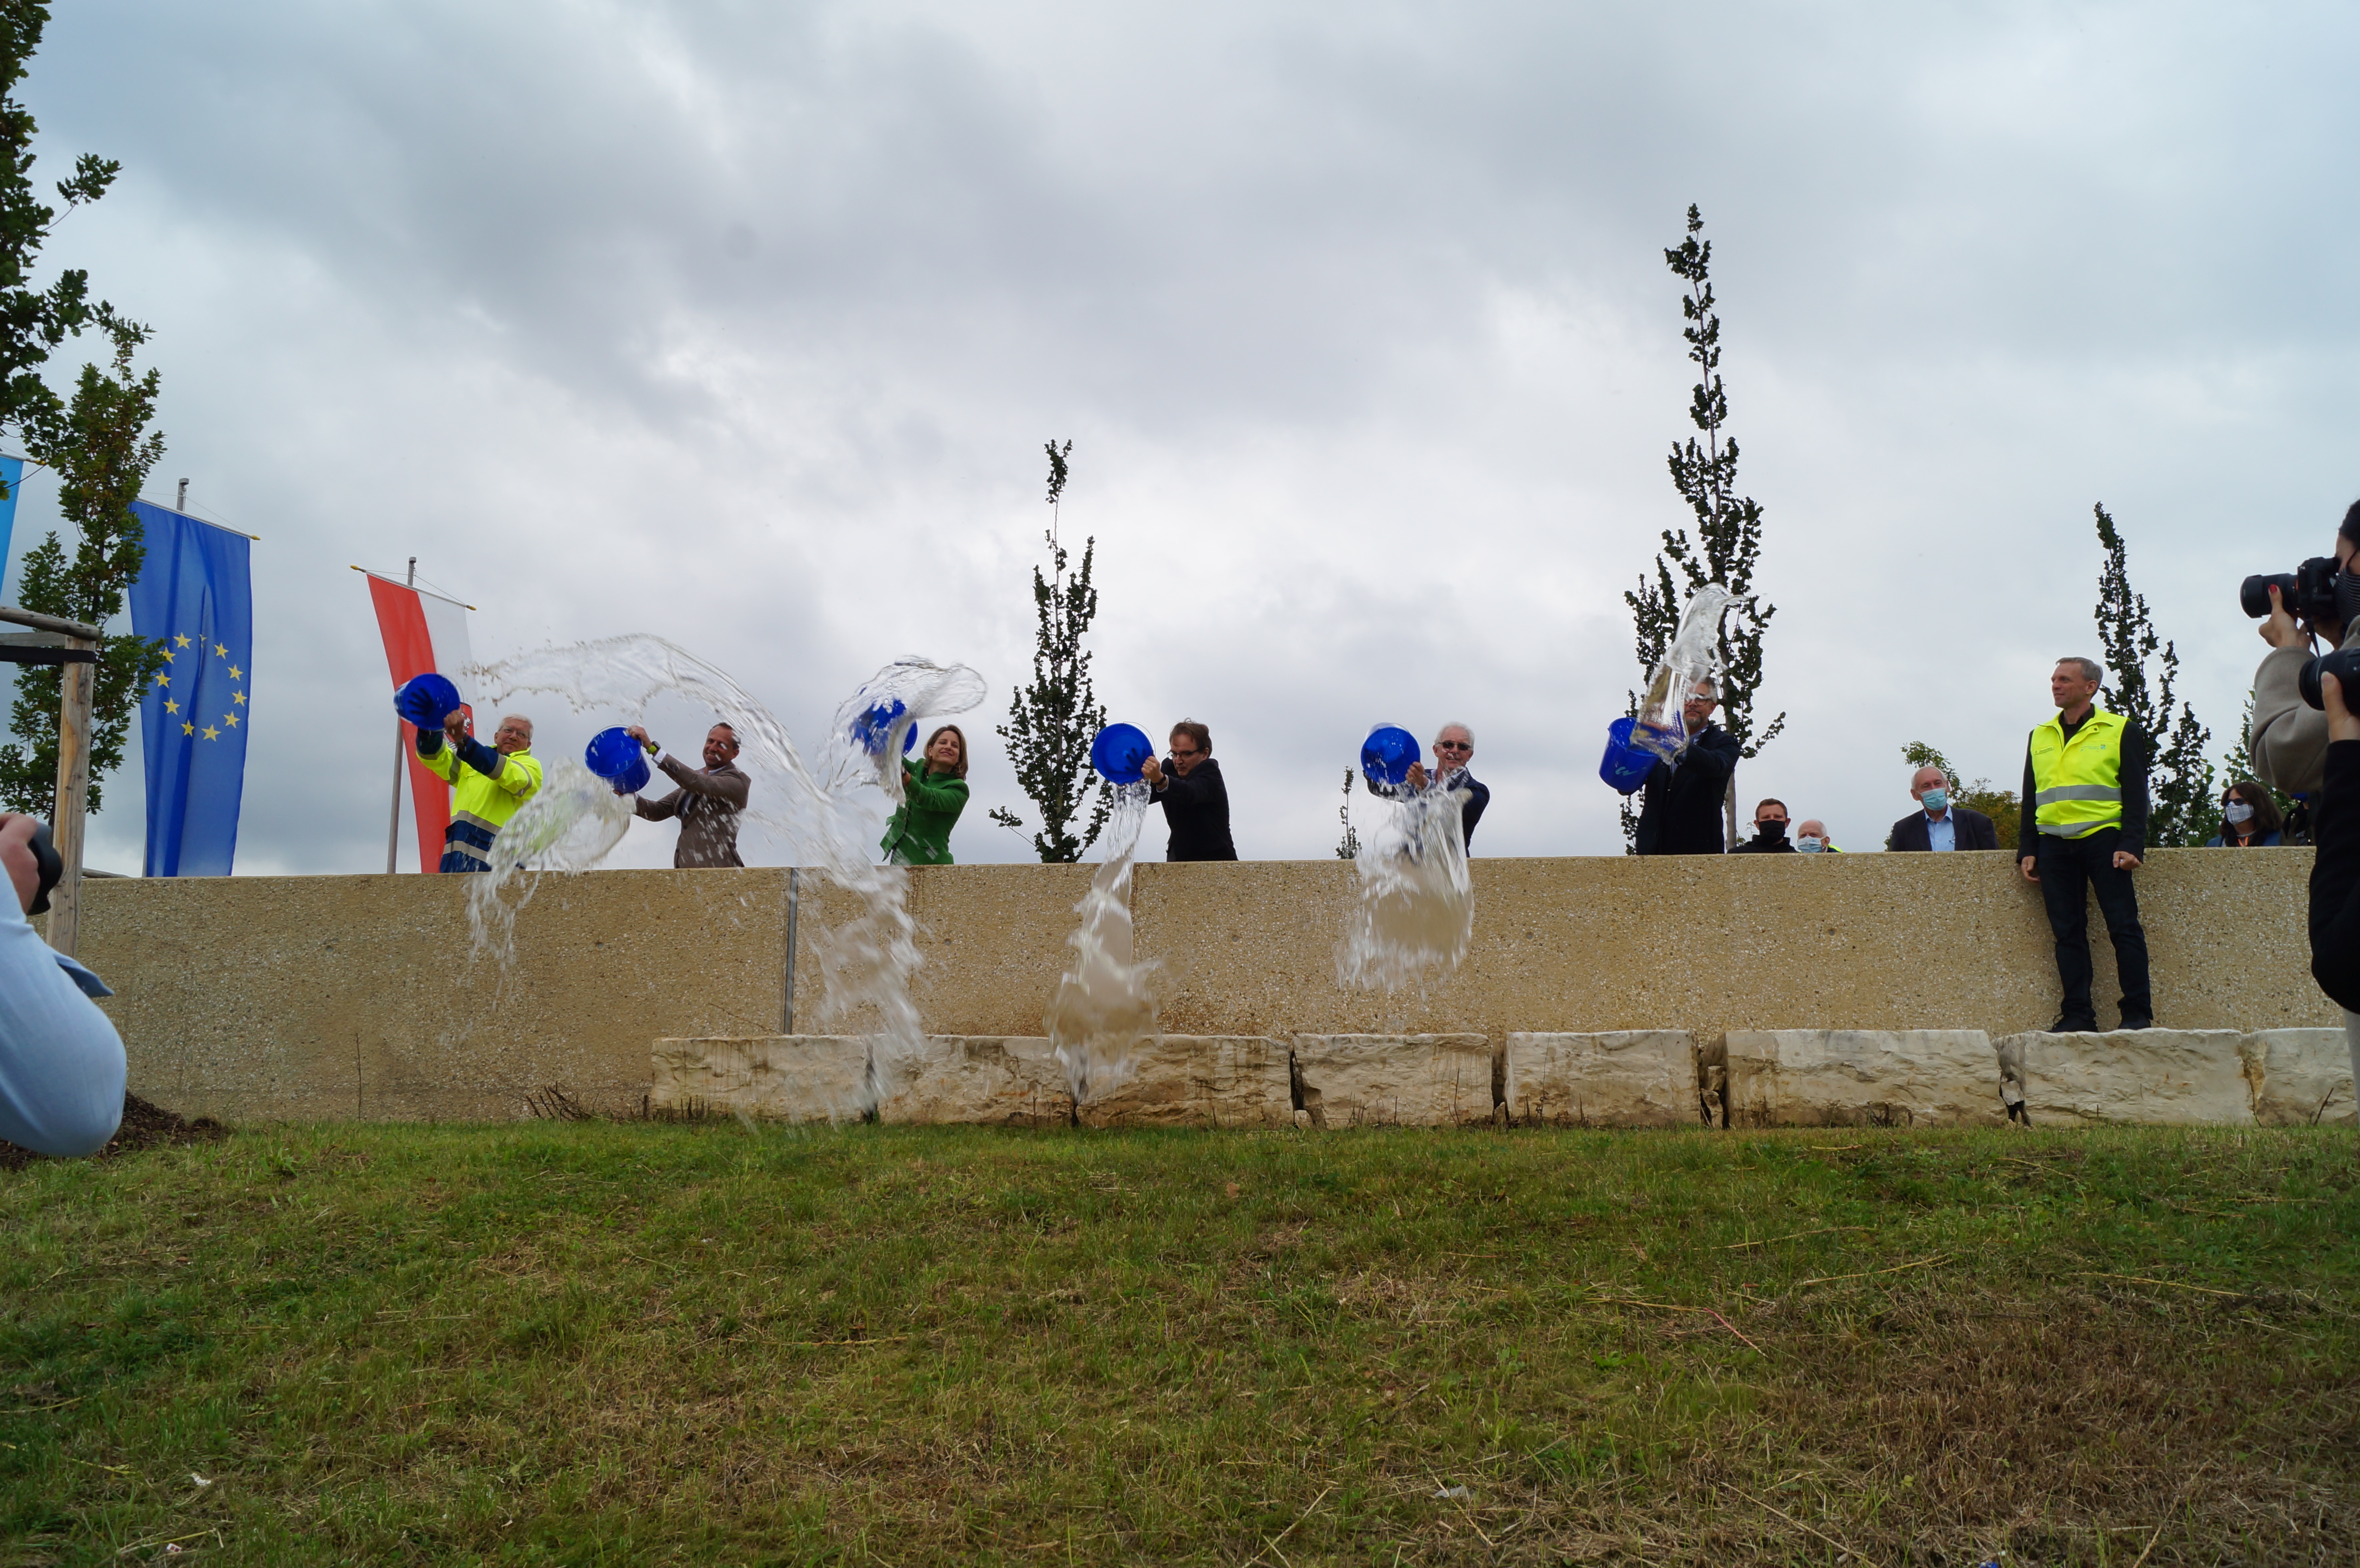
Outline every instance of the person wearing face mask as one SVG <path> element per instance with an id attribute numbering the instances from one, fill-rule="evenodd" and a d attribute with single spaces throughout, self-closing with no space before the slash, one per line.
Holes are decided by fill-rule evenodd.
<path id="1" fill-rule="evenodd" d="M 2360 555 L 2360 500 L 2346 509 L 2333 551 L 2340 570 L 2335 581 L 2336 616 L 2300 624 L 2283 604 L 2278 586 L 2268 588 L 2271 611 L 2258 630 L 2271 649 L 2257 670 L 2253 684 L 2249 750 L 2257 779 L 2289 796 L 2309 796 L 2321 789 L 2329 736 L 2325 714 L 2305 703 L 2299 691 L 2299 674 L 2312 654 L 2314 638 L 2332 648 L 2360 646 L 2360 569 L 2355 569 L 2355 555 Z"/>
<path id="2" fill-rule="evenodd" d="M 1640 855 L 1725 853 L 1726 842 L 1722 822 L 1722 802 L 1741 751 L 1738 739 L 1710 721 L 1719 701 L 1716 684 L 1709 679 L 1693 684 L 1683 702 L 1683 722 L 1689 739 L 1675 763 L 1656 758 L 1644 779 L 1642 810 L 1636 830 L 1634 850 Z"/>
<path id="3" fill-rule="evenodd" d="M 2205 847 L 2277 847 L 2282 844 L 2282 819 L 2267 790 L 2253 779 L 2239 779 L 2229 787 L 2223 799 L 2223 831 L 2206 842 Z"/>
<path id="4" fill-rule="evenodd" d="M 1783 801 L 1767 798 L 1758 804 L 1754 817 L 1754 837 L 1731 849 L 1730 854 L 1795 853 L 1798 846 L 1787 840 L 1788 820 L 1787 811 Z"/>
<path id="5" fill-rule="evenodd" d="M 1996 827 L 1986 815 L 1950 801 L 1951 784 L 1940 768 L 1930 765 L 1919 768 L 1912 777 L 1909 792 L 1921 808 L 1895 824 L 1887 846 L 1894 851 L 1997 850 Z"/>
<path id="6" fill-rule="evenodd" d="M 1823 822 L 1817 819 L 1807 819 L 1797 824 L 1797 834 L 1794 847 L 1799 852 L 1808 854 L 1827 853 L 1843 853 L 1829 837 Z"/>

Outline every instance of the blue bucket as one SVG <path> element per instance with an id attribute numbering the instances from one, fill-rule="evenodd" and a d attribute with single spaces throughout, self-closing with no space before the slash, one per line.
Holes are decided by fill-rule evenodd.
<path id="1" fill-rule="evenodd" d="M 1633 794 L 1642 788 L 1657 759 L 1655 754 L 1630 745 L 1630 737 L 1635 720 L 1625 716 L 1615 721 L 1609 726 L 1609 738 L 1600 770 L 1601 780 L 1623 795 Z"/>
<path id="2" fill-rule="evenodd" d="M 1126 786 L 1142 780 L 1144 763 L 1155 755 L 1149 735 L 1133 725 L 1119 724 L 1106 726 L 1094 737 L 1091 747 L 1091 761 L 1095 769 L 1110 783 Z"/>
<path id="3" fill-rule="evenodd" d="M 881 758 L 888 746 L 891 728 L 907 712 L 905 702 L 897 698 L 867 709 L 848 728 L 848 736 L 872 757 Z M 913 749 L 918 739 L 914 724 L 905 736 L 901 750 L 906 755 Z"/>
<path id="4" fill-rule="evenodd" d="M 423 729 L 441 729 L 448 716 L 464 704 L 454 684 L 439 673 L 429 672 L 418 675 L 399 688 L 393 700 L 398 714 L 406 722 Z"/>
<path id="5" fill-rule="evenodd" d="M 620 727 L 611 727 L 595 734 L 585 747 L 585 764 L 592 773 L 610 783 L 617 794 L 636 793 L 646 787 L 651 777 L 647 753 L 639 743 Z"/>
<path id="6" fill-rule="evenodd" d="M 1421 749 L 1415 735 L 1397 725 L 1380 725 L 1371 732 L 1361 747 L 1360 765 L 1365 777 L 1372 783 L 1397 788 L 1406 780 L 1410 768 L 1420 760 Z"/>

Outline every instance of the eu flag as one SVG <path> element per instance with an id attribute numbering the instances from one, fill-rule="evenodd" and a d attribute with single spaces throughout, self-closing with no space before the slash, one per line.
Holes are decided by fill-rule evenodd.
<path id="1" fill-rule="evenodd" d="M 252 626 L 248 537 L 142 500 L 132 506 L 145 530 L 146 562 L 128 593 L 134 634 L 162 642 L 168 662 L 143 694 L 141 706 L 147 807 L 146 876 L 225 876 L 231 872 L 239 818 L 248 730 Z"/>

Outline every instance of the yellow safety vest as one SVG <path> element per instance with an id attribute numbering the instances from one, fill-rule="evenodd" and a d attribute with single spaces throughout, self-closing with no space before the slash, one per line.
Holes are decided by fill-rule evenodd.
<path id="1" fill-rule="evenodd" d="M 2069 741 L 2063 732 L 2061 713 L 2031 731 L 2029 741 L 2038 832 L 2046 835 L 2078 838 L 2107 827 L 2120 827 L 2123 817 L 2121 780 L 2123 743 L 2127 723 L 2122 716 L 2095 707 Z"/>

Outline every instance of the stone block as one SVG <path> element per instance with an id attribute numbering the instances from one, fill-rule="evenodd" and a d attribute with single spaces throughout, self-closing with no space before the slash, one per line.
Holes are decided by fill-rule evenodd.
<path id="1" fill-rule="evenodd" d="M 2016 1034 L 1998 1041 L 1996 1051 L 2011 1102 L 2019 1094 L 2033 1125 L 2254 1125 L 2255 1114 L 2241 1047 L 2247 1037 L 2237 1030 L 2147 1030 Z"/>
<path id="2" fill-rule="evenodd" d="M 1295 1084 L 1310 1124 L 1317 1127 L 1387 1126 L 1448 1127 L 1489 1122 L 1493 1116 L 1493 1053 L 1487 1036 L 1480 1034 L 1420 1034 L 1416 1035 L 1296 1035 L 1292 1041 Z"/>
<path id="3" fill-rule="evenodd" d="M 697 1106 L 787 1121 L 846 1120 L 862 1116 L 872 1104 L 869 1041 L 863 1037 L 774 1035 L 658 1040 L 651 1051 L 651 1106 L 682 1111 Z"/>
<path id="4" fill-rule="evenodd" d="M 1730 1030 L 1724 1039 L 1729 1126 L 1739 1127 L 1888 1126 L 1898 1127 L 1995 1127 L 2005 1120 L 1998 1066 L 1989 1037 L 1982 1030 L 1905 1030 L 1797 1029 L 1793 1030 Z"/>
<path id="5" fill-rule="evenodd" d="M 929 1036 L 916 1056 L 900 1061 L 888 1072 L 880 1060 L 877 1078 L 879 1119 L 886 1123 L 981 1125 L 1043 1127 L 1070 1126 L 1074 1118 L 1073 1097 L 1062 1065 L 1054 1058 L 1046 1037 Z"/>
<path id="6" fill-rule="evenodd" d="M 1088 1098 L 1076 1108 L 1079 1123 L 1091 1127 L 1267 1127 L 1294 1126 L 1289 1050 L 1284 1042 L 1263 1036 L 1166 1036 L 1140 1047 L 1128 1064 L 1130 1072 L 1120 1083 Z"/>
<path id="7" fill-rule="evenodd" d="M 1686 1030 L 1625 1030 L 1590 1033 L 1513 1032 L 1506 1037 L 1503 1095 L 1510 1117 L 1518 1124 L 1628 1127 L 1695 1126 L 1703 1118 L 1697 1043 Z"/>
<path id="8" fill-rule="evenodd" d="M 2281 1029 L 2257 1031 L 2245 1036 L 2240 1049 L 2256 1122 L 2265 1126 L 2343 1125 L 2360 1123 L 2360 1105 L 2356 1105 L 2349 1038 L 2344 1029 Z"/>

